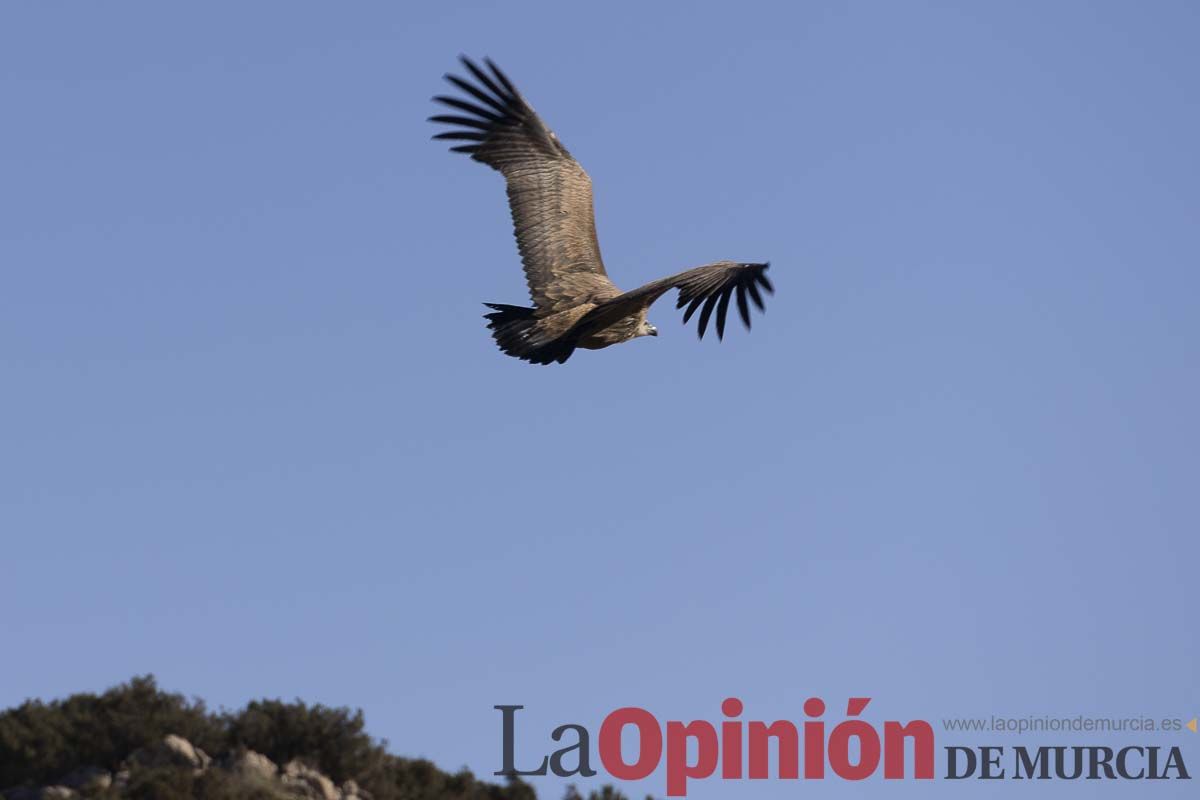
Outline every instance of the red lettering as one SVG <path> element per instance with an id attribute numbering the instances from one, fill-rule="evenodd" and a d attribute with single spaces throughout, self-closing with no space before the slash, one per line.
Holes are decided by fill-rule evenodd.
<path id="1" fill-rule="evenodd" d="M 601 725 L 598 748 L 602 764 L 607 772 L 619 780 L 641 780 L 650 775 L 657 767 L 662 755 L 662 736 L 658 721 L 649 711 L 635 707 L 626 707 L 610 712 Z M 639 736 L 638 759 L 631 765 L 625 763 L 621 747 L 622 731 L 626 725 L 636 725 Z"/>
<path id="2" fill-rule="evenodd" d="M 904 778 L 904 740 L 907 736 L 913 739 L 914 765 L 914 776 L 920 779 L 932 779 L 934 775 L 934 731 L 928 722 L 917 720 L 905 725 L 890 721 L 884 723 L 884 778 L 889 779 Z"/>
<path id="3" fill-rule="evenodd" d="M 749 779 L 765 779 L 769 777 L 769 748 L 768 737 L 776 737 L 778 744 L 778 778 L 783 779 L 798 779 L 799 771 L 798 766 L 799 752 L 798 731 L 793 723 L 786 721 L 777 721 L 768 726 L 764 723 L 753 721 L 749 723 Z"/>
<path id="4" fill-rule="evenodd" d="M 689 778 L 705 778 L 710 776 L 716 768 L 718 753 L 718 742 L 716 730 L 711 724 L 705 721 L 694 721 L 686 725 L 680 722 L 667 722 L 667 796 L 686 796 L 686 783 Z M 687 763 L 688 739 L 695 739 L 697 743 L 697 758 L 694 766 Z"/>

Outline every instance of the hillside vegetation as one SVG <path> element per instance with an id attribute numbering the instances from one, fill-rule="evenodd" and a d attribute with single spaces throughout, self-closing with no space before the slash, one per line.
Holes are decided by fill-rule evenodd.
<path id="1" fill-rule="evenodd" d="M 32 700 L 0 713 L 0 792 L 6 800 L 86 798 L 148 800 L 203 798 L 210 800 L 292 800 L 297 797 L 324 800 L 537 800 L 531 786 L 516 780 L 502 785 L 478 780 L 468 770 L 447 774 L 428 761 L 389 754 L 384 743 L 367 735 L 362 711 L 275 700 L 258 700 L 237 711 L 210 712 L 201 701 L 160 690 L 152 676 L 144 676 L 99 694 L 82 693 L 51 702 Z M 606 786 L 586 800 L 625 800 L 621 794 Z M 564 800 L 583 800 L 572 788 Z"/>

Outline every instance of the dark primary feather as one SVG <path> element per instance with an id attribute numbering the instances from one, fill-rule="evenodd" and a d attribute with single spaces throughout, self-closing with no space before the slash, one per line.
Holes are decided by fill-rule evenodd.
<path id="1" fill-rule="evenodd" d="M 723 339 L 728 308 L 731 296 L 737 291 L 739 313 L 748 330 L 751 325 L 749 309 L 745 299 L 747 295 L 760 310 L 765 310 L 760 287 L 770 293 L 775 290 L 764 274 L 770 263 L 742 263 L 726 261 L 691 269 L 650 283 L 600 304 L 579 321 L 577 328 L 583 332 L 600 329 L 632 314 L 639 313 L 672 288 L 679 289 L 677 308 L 687 307 L 682 318 L 686 324 L 699 308 L 698 333 L 702 340 L 715 309 L 717 336 Z"/>
<path id="2" fill-rule="evenodd" d="M 459 113 L 430 116 L 431 121 L 452 127 L 432 138 L 463 143 L 450 147 L 500 171 L 505 177 L 515 233 L 530 293 L 539 314 L 545 315 L 597 299 L 607 299 L 620 293 L 607 277 L 596 236 L 590 178 L 502 72 L 487 58 L 483 68 L 463 56 L 461 62 L 473 80 L 449 74 L 445 80 L 464 93 L 464 97 L 438 96 L 433 99 Z"/>
<path id="3" fill-rule="evenodd" d="M 739 315 L 748 330 L 752 325 L 746 297 L 747 293 L 759 310 L 764 310 L 764 305 L 758 286 L 773 294 L 773 287 L 764 273 L 770 264 L 742 264 L 731 262 L 722 262 L 716 264 L 689 270 L 650 285 L 656 287 L 664 283 L 680 290 L 676 308 L 687 306 L 683 319 L 686 324 L 697 308 L 703 303 L 698 325 L 699 338 L 703 339 L 714 305 L 717 312 L 716 327 L 718 338 L 723 339 L 727 311 L 731 296 L 736 292 Z"/>

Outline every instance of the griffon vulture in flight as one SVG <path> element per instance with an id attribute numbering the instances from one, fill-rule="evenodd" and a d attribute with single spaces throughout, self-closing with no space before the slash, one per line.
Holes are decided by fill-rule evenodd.
<path id="1" fill-rule="evenodd" d="M 429 120 L 455 127 L 432 138 L 466 142 L 449 149 L 464 153 L 502 173 L 506 181 L 510 208 L 533 308 L 487 303 L 494 312 L 484 315 L 502 352 L 536 364 L 564 363 L 576 348 L 599 349 L 640 337 L 657 335 L 657 329 L 645 318 L 650 305 L 671 289 L 679 289 L 677 308 L 687 307 L 682 319 L 686 323 L 699 308 L 698 332 L 702 339 L 715 308 L 717 337 L 722 338 L 731 297 L 736 293 L 737 308 L 746 327 L 751 326 L 747 297 L 762 310 L 763 304 L 759 288 L 774 292 L 764 273 L 769 264 L 721 261 L 685 271 L 623 293 L 609 278 L 601 258 L 594 222 L 592 189 L 589 176 L 506 77 L 488 58 L 484 61 L 490 73 L 463 56 L 461 62 L 475 82 L 450 74 L 444 77 L 464 93 L 464 97 L 436 96 L 434 100 L 453 109 L 456 114 L 432 116 Z"/>

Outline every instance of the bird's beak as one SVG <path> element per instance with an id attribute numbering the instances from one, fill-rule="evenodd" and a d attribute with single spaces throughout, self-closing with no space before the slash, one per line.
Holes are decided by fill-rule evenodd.
<path id="1" fill-rule="evenodd" d="M 655 326 L 650 326 L 649 331 L 649 335 L 657 337 L 658 335 L 658 330 Z"/>

